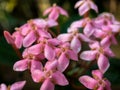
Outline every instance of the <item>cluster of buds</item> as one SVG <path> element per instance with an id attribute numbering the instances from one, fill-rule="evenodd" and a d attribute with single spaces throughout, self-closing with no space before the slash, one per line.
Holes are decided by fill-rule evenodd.
<path id="1" fill-rule="evenodd" d="M 21 71 L 29 70 L 32 78 L 34 82 L 38 83 L 42 83 L 40 90 L 54 90 L 56 84 L 62 86 L 68 85 L 69 83 L 67 79 L 63 73 L 68 67 L 71 59 L 77 62 L 78 62 L 80 58 L 86 61 L 90 61 L 97 60 L 98 70 L 94 70 L 93 69 L 92 74 L 94 78 L 92 78 L 86 75 L 79 78 L 79 81 L 85 86 L 90 89 L 99 90 L 111 90 L 110 87 L 110 82 L 105 78 L 103 78 L 103 74 L 107 71 L 110 65 L 108 58 L 115 56 L 110 47 L 113 44 L 117 44 L 117 40 L 115 39 L 115 35 L 117 35 L 120 31 L 120 22 L 117 21 L 112 14 L 106 13 L 104 13 L 93 19 L 88 16 L 90 9 L 96 10 L 94 11 L 98 13 L 98 9 L 96 5 L 90 0 L 80 0 L 75 4 L 75 8 L 79 8 L 79 13 L 80 15 L 84 15 L 84 19 L 78 20 L 79 21 L 74 21 L 70 26 L 67 31 L 67 33 L 59 34 L 58 36 L 54 37 L 51 32 L 51 28 L 56 26 L 59 25 L 58 18 L 60 14 L 68 17 L 68 13 L 63 9 L 55 4 L 44 12 L 43 15 L 48 15 L 48 19 L 32 19 L 30 20 L 25 24 L 18 28 L 15 28 L 16 31 L 11 35 L 8 31 L 4 31 L 4 35 L 8 43 L 14 46 L 15 50 L 17 50 L 23 47 L 25 49 L 24 50 L 21 56 L 21 59 L 14 64 L 13 69 L 16 71 Z M 82 47 L 82 42 L 83 42 L 87 43 L 90 49 L 91 50 L 83 51 L 81 53 Z M 0 90 L 8 90 L 6 89 L 2 89 L 7 87 L 2 84 L 1 85 Z M 18 89 L 17 90 L 21 90 L 23 88 L 19 88 L 21 89 Z M 25 83 L 23 85 L 19 84 L 23 87 Z M 17 89 L 13 89 L 9 89 L 12 90 L 16 90 Z M 14 88 L 14 83 L 13 86 Z"/>

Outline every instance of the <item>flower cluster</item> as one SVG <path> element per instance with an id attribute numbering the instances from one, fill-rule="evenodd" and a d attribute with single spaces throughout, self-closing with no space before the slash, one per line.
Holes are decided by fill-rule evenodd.
<path id="1" fill-rule="evenodd" d="M 98 70 L 94 70 L 93 69 L 92 74 L 94 78 L 92 78 L 86 75 L 79 78 L 79 81 L 85 86 L 90 89 L 99 90 L 110 90 L 110 82 L 105 78 L 103 78 L 103 74 L 107 71 L 110 65 L 109 60 L 109 58 L 114 56 L 114 54 L 110 48 L 111 44 L 117 44 L 117 41 L 115 37 L 120 31 L 120 22 L 117 21 L 112 14 L 108 13 L 104 13 L 100 14 L 97 18 L 93 18 L 93 19 L 88 16 L 90 9 L 96 10 L 94 11 L 98 13 L 98 9 L 96 5 L 94 4 L 92 0 L 80 0 L 75 4 L 75 8 L 79 8 L 79 14 L 85 16 L 83 19 L 76 21 L 73 22 L 70 26 L 67 31 L 67 33 L 60 34 L 56 37 L 52 36 L 51 29 L 52 27 L 56 27 L 60 23 L 57 20 L 60 14 L 68 17 L 68 13 L 63 9 L 55 4 L 44 12 L 43 15 L 48 15 L 48 18 L 44 19 L 32 19 L 30 20 L 25 24 L 18 28 L 15 28 L 16 31 L 11 35 L 8 31 L 4 31 L 4 35 L 8 43 L 12 45 L 15 48 L 19 49 L 23 47 L 24 49 L 23 53 L 22 54 L 22 58 L 14 64 L 13 69 L 16 71 L 22 71 L 29 70 L 32 78 L 34 82 L 38 83 L 42 83 L 40 90 L 54 90 L 56 84 L 62 86 L 68 85 L 69 83 L 67 79 L 63 73 L 68 67 L 70 63 L 70 60 L 75 60 L 77 63 L 79 58 L 86 61 L 90 61 L 97 60 Z M 90 49 L 86 51 L 82 51 L 82 44 L 83 42 L 87 43 Z M 0 90 L 7 90 L 5 89 L 1 89 L 2 88 L 6 88 L 6 86 L 2 84 L 1 83 L 1 87 Z M 15 87 L 17 86 L 12 85 L 11 87 Z M 11 90 L 15 90 L 17 89 L 9 89 Z M 18 89 L 17 90 L 22 90 L 20 89 L 22 88 Z"/>

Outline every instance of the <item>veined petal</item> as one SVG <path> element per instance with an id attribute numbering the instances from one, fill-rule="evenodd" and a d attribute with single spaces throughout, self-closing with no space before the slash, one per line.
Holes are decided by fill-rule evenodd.
<path id="1" fill-rule="evenodd" d="M 65 71 L 66 67 L 67 68 L 69 64 L 69 59 L 67 58 L 65 53 L 62 53 L 59 58 L 58 61 L 58 70 L 62 72 Z"/>
<path id="2" fill-rule="evenodd" d="M 3 82 L 0 86 L 0 90 L 7 90 L 7 87 Z"/>
<path id="3" fill-rule="evenodd" d="M 97 80 L 102 80 L 103 76 L 103 73 L 99 70 L 93 70 L 92 73 L 93 77 Z"/>
<path id="4" fill-rule="evenodd" d="M 90 9 L 87 2 L 83 4 L 79 7 L 79 14 L 82 16 L 83 15 Z"/>
<path id="5" fill-rule="evenodd" d="M 63 76 L 65 75 L 61 73 L 63 72 L 55 71 L 57 72 L 53 73 L 52 77 L 55 84 L 57 84 L 61 86 L 64 86 L 69 84 L 69 83 L 65 76 Z"/>
<path id="6" fill-rule="evenodd" d="M 40 90 L 54 90 L 55 86 L 54 85 L 50 80 L 51 79 L 46 79 L 41 86 Z"/>
<path id="7" fill-rule="evenodd" d="M 36 39 L 36 35 L 35 35 L 34 31 L 31 31 L 23 40 L 23 46 L 26 47 L 27 47 L 34 43 Z"/>
<path id="8" fill-rule="evenodd" d="M 70 46 L 71 48 L 74 52 L 79 53 L 81 49 L 81 43 L 77 36 L 74 36 L 74 37 L 71 42 Z"/>
<path id="9" fill-rule="evenodd" d="M 97 52 L 95 51 L 84 51 L 80 54 L 80 58 L 87 61 L 91 61 L 95 59 L 96 57 Z"/>
<path id="10" fill-rule="evenodd" d="M 11 85 L 10 90 L 22 90 L 24 86 L 26 83 L 26 81 L 21 81 L 17 82 Z"/>
<path id="11" fill-rule="evenodd" d="M 14 64 L 13 69 L 15 71 L 24 71 L 29 68 L 28 67 L 29 60 L 25 59 L 18 61 Z"/>
<path id="12" fill-rule="evenodd" d="M 55 52 L 54 49 L 47 44 L 46 43 L 44 53 L 45 57 L 49 60 L 54 60 L 55 56 Z"/>
<path id="13" fill-rule="evenodd" d="M 101 53 L 98 59 L 98 63 L 97 61 L 99 69 L 104 73 L 107 71 L 110 65 L 107 57 L 102 54 Z"/>
<path id="14" fill-rule="evenodd" d="M 4 34 L 5 38 L 9 44 L 14 44 L 14 40 L 12 36 L 8 31 L 4 31 Z"/>
<path id="15" fill-rule="evenodd" d="M 79 79 L 80 82 L 86 87 L 90 89 L 94 89 L 96 86 L 98 82 L 94 79 L 86 75 L 85 76 L 81 76 Z"/>
<path id="16" fill-rule="evenodd" d="M 111 39 L 112 44 L 117 45 L 118 43 L 114 35 L 113 36 L 112 34 Z"/>

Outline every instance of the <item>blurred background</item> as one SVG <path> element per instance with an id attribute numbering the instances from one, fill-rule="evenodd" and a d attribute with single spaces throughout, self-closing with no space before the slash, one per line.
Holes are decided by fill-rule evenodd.
<path id="1" fill-rule="evenodd" d="M 74 9 L 74 7 L 75 3 L 79 0 L 0 0 L 0 83 L 4 82 L 5 83 L 8 85 L 13 83 L 16 81 L 22 80 L 26 79 L 28 81 L 26 86 L 25 86 L 24 90 L 39 90 L 40 85 L 38 84 L 33 83 L 32 79 L 31 79 L 30 75 L 27 71 L 23 72 L 14 72 L 12 68 L 13 64 L 19 59 L 14 51 L 11 46 L 7 44 L 6 40 L 4 39 L 3 32 L 5 30 L 9 31 L 10 33 L 14 32 L 14 28 L 22 25 L 27 22 L 27 20 L 34 18 L 44 18 L 42 15 L 43 11 L 47 8 L 51 6 L 54 3 L 58 3 L 56 4 L 62 7 L 66 10 L 68 11 L 70 18 L 60 17 L 60 23 L 61 33 L 62 33 L 66 32 L 67 28 L 73 22 L 71 21 L 77 20 L 81 18 L 78 14 L 77 9 Z M 118 38 L 119 44 L 111 47 L 115 53 L 117 57 L 110 59 L 111 66 L 107 73 L 104 75 L 111 81 L 112 85 L 112 90 L 120 90 L 120 48 L 120 36 L 116 38 Z M 110 12 L 114 14 L 117 20 L 120 20 L 120 0 L 94 0 L 94 2 L 98 5 L 99 11 L 99 13 L 106 12 Z M 72 84 L 65 87 L 61 87 L 57 86 L 55 90 L 86 90 L 74 77 L 73 75 L 72 77 L 68 77 L 68 78 L 71 83 Z M 94 12 L 90 15 L 96 16 L 95 12 Z M 89 69 L 91 70 L 95 68 L 97 67 L 95 66 Z M 74 68 L 76 69 L 73 69 L 73 72 L 78 69 Z M 87 73 L 89 74 L 89 70 Z"/>

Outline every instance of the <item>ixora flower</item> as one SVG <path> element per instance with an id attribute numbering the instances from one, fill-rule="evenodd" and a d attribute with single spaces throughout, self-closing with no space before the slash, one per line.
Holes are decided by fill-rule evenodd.
<path id="1" fill-rule="evenodd" d="M 84 51 L 81 53 L 80 58 L 87 61 L 91 61 L 96 59 L 97 61 L 98 66 L 101 71 L 101 72 L 105 73 L 106 72 L 110 65 L 108 59 L 108 57 L 113 57 L 114 55 L 114 54 L 111 50 L 109 46 L 110 45 L 106 46 L 104 43 L 103 45 L 101 44 L 103 43 L 95 42 L 91 44 L 90 45 L 91 50 L 85 51 Z"/>
<path id="2" fill-rule="evenodd" d="M 62 72 L 58 71 L 57 70 L 58 61 L 56 60 L 52 61 L 50 61 L 46 62 L 45 66 L 43 68 L 34 70 L 32 73 L 32 75 L 33 81 L 38 83 L 42 82 L 42 84 L 40 90 L 54 90 L 56 84 L 62 86 L 68 85 L 69 83 L 66 78 Z"/>
<path id="3" fill-rule="evenodd" d="M 67 11 L 66 11 L 60 7 L 55 4 L 53 4 L 53 6 L 45 10 L 43 14 L 44 16 L 48 14 L 49 14 L 48 18 L 50 19 L 57 20 L 60 14 L 68 17 L 68 15 Z"/>
<path id="4" fill-rule="evenodd" d="M 48 31 L 47 32 L 48 28 L 58 25 L 56 24 L 59 24 L 55 21 L 50 19 L 46 20 L 42 19 L 33 19 L 31 20 L 30 20 L 25 24 L 18 28 L 16 28 L 16 32 L 15 32 L 11 35 L 8 31 L 4 31 L 4 35 L 8 43 L 14 45 L 18 48 L 21 48 L 23 44 L 24 47 L 28 47 L 32 45 L 39 37 L 51 38 L 52 37 Z"/>
<path id="5" fill-rule="evenodd" d="M 18 81 L 20 82 L 16 82 L 10 86 L 7 87 L 3 82 L 0 86 L 0 90 L 22 90 L 26 82 L 27 81 Z"/>
<path id="6" fill-rule="evenodd" d="M 79 80 L 83 85 L 89 89 L 98 90 L 111 90 L 111 86 L 110 88 L 111 85 L 109 81 L 105 78 L 103 78 L 103 73 L 99 70 L 93 70 L 92 73 L 93 78 L 89 76 L 85 75 L 80 77 Z"/>
<path id="7" fill-rule="evenodd" d="M 75 4 L 75 8 L 78 8 L 79 12 L 80 15 L 84 15 L 86 13 L 91 9 L 95 10 L 98 14 L 98 8 L 97 7 L 92 0 L 81 0 L 79 1 Z"/>

